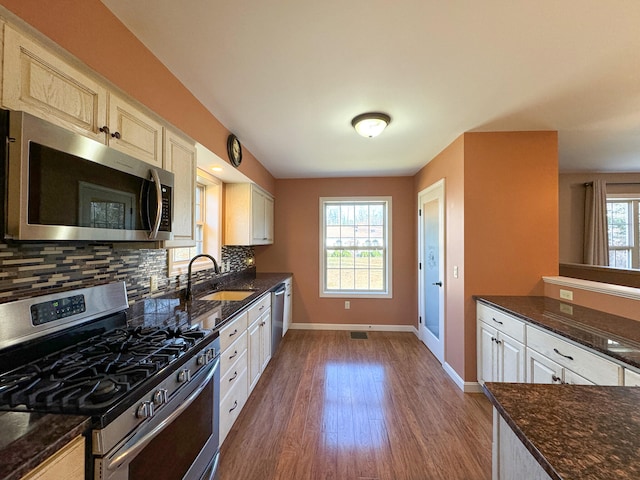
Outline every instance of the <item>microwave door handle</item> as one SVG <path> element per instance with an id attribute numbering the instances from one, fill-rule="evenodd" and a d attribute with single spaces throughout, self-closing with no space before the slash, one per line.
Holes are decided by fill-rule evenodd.
<path id="1" fill-rule="evenodd" d="M 154 240 L 158 233 L 162 217 L 162 190 L 160 181 L 158 173 L 156 169 L 150 169 L 151 175 L 155 183 L 157 199 L 157 208 L 155 220 L 154 224 L 149 234 L 149 239 Z"/>
<path id="2" fill-rule="evenodd" d="M 220 360 L 218 357 L 211 365 L 210 370 L 199 386 L 170 414 L 149 432 L 145 434 L 140 438 L 135 436 L 129 441 L 129 445 L 123 451 L 113 458 L 109 460 L 106 466 L 107 470 L 116 470 L 121 464 L 130 462 L 142 449 L 166 428 L 182 413 L 192 404 L 214 376 L 216 371 L 219 367 Z"/>

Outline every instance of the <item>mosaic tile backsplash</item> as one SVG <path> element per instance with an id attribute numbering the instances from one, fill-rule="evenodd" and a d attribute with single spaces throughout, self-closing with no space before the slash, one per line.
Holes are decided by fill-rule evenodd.
<path id="1" fill-rule="evenodd" d="M 126 284 L 129 302 L 133 303 L 140 299 L 162 295 L 185 288 L 187 281 L 186 274 L 168 277 L 167 250 L 161 249 L 124 249 L 115 244 L 98 245 L 81 242 L 61 242 L 59 243 L 28 243 L 12 244 L 0 243 L 0 303 L 7 302 L 52 292 L 124 280 Z M 255 267 L 255 257 L 253 247 L 227 246 L 222 248 L 220 264 L 229 264 L 229 273 L 237 273 Z M 194 284 L 216 277 L 212 268 L 193 273 L 192 280 Z M 152 274 L 158 277 L 158 291 L 151 293 L 149 282 Z"/>

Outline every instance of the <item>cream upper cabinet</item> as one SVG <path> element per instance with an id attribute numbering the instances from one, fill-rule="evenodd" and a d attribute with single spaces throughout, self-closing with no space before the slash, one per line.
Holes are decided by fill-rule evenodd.
<path id="1" fill-rule="evenodd" d="M 111 147 L 162 169 L 163 125 L 155 119 L 116 94 L 110 93 L 109 98 L 109 114 L 105 124 L 101 127 L 105 136 L 106 143 Z"/>
<path id="2" fill-rule="evenodd" d="M 264 245 L 273 243 L 273 233 L 274 201 L 272 197 L 253 183 L 243 183 L 239 184 L 227 184 L 225 192 L 225 245 Z"/>
<path id="3" fill-rule="evenodd" d="M 195 225 L 195 195 L 196 173 L 196 149 L 194 144 L 185 140 L 170 129 L 166 128 L 164 143 L 164 169 L 174 172 L 173 206 L 172 231 L 175 239 L 165 242 L 165 247 L 190 247 L 195 245 L 195 237 L 194 233 Z"/>
<path id="4" fill-rule="evenodd" d="M 136 106 L 132 102 L 112 91 L 88 69 L 67 60 L 63 55 L 27 36 L 7 24 L 5 28 L 2 97 L 2 105 L 8 109 L 25 111 L 60 126 L 74 131 L 155 166 L 162 167 L 163 125 L 151 114 Z"/>
<path id="5" fill-rule="evenodd" d="M 48 49 L 5 24 L 2 97 L 2 105 L 8 109 L 25 111 L 59 125 L 104 143 L 105 135 L 99 130 L 106 123 L 107 111 L 107 91 L 105 87 L 89 75 L 65 61 Z"/>

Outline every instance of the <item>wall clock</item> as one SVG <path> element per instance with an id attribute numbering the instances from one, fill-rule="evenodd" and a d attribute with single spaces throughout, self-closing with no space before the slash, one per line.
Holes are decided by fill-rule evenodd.
<path id="1" fill-rule="evenodd" d="M 229 159 L 233 166 L 237 167 L 241 164 L 242 160 L 242 150 L 241 145 L 238 139 L 234 134 L 229 134 L 227 141 L 227 150 Z"/>

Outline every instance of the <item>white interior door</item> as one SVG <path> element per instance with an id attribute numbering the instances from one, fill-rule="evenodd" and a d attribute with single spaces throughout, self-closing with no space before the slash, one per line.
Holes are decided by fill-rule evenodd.
<path id="1" fill-rule="evenodd" d="M 445 228 L 444 219 L 444 178 L 421 192 L 418 197 L 419 213 L 419 270 L 418 274 L 419 282 L 419 332 L 420 338 L 442 364 L 444 360 L 444 294 L 445 290 L 444 249 Z"/>

